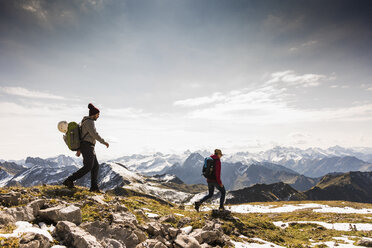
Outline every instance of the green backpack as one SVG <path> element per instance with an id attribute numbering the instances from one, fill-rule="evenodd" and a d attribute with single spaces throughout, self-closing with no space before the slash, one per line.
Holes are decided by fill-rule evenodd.
<path id="1" fill-rule="evenodd" d="M 69 149 L 73 151 L 77 151 L 80 147 L 80 144 L 81 142 L 85 137 L 88 133 L 82 138 L 81 137 L 81 126 L 75 122 L 71 122 L 68 124 L 68 128 L 66 134 L 66 144 L 68 145 Z"/>

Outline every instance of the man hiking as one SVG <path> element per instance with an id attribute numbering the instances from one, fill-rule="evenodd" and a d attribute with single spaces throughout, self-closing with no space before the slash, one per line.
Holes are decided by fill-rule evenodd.
<path id="1" fill-rule="evenodd" d="M 95 192 L 100 192 L 99 189 L 97 179 L 98 179 L 99 165 L 96 155 L 95 150 L 95 146 L 96 140 L 103 144 L 108 148 L 109 144 L 100 136 L 96 130 L 94 121 L 96 121 L 99 117 L 101 111 L 92 104 L 90 102 L 88 106 L 89 110 L 89 116 L 84 117 L 81 123 L 81 141 L 79 150 L 77 152 L 77 156 L 80 156 L 80 152 L 83 157 L 83 167 L 74 173 L 62 183 L 69 188 L 74 188 L 74 181 L 84 176 L 89 172 L 91 172 L 91 186 L 90 191 Z"/>
<path id="2" fill-rule="evenodd" d="M 219 190 L 221 194 L 220 199 L 220 205 L 219 210 L 224 210 L 224 205 L 225 195 L 226 193 L 225 188 L 221 181 L 221 163 L 220 159 L 223 155 L 220 149 L 215 149 L 214 155 L 209 156 L 213 159 L 212 163 L 214 163 L 214 171 L 212 176 L 207 178 L 207 179 L 209 194 L 207 195 L 199 201 L 195 202 L 195 208 L 198 212 L 201 205 L 201 204 L 212 197 L 214 193 L 214 189 L 215 187 Z"/>

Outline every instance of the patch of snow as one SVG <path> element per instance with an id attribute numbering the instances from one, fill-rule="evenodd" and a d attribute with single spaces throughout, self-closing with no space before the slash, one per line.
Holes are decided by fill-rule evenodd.
<path id="1" fill-rule="evenodd" d="M 186 216 L 185 215 L 177 213 L 174 214 L 174 215 L 182 217 Z"/>
<path id="2" fill-rule="evenodd" d="M 250 239 L 258 242 L 260 243 L 239 242 L 232 241 L 235 246 L 235 248 L 285 248 L 282 246 L 280 246 L 270 242 L 263 240 L 259 238 L 254 238 Z"/>
<path id="3" fill-rule="evenodd" d="M 145 212 L 146 216 L 150 218 L 157 218 L 160 216 L 158 214 Z"/>
<path id="4" fill-rule="evenodd" d="M 29 232 L 33 233 L 40 234 L 46 237 L 51 241 L 53 241 L 53 239 L 51 235 L 47 230 L 35 227 L 30 223 L 25 221 L 19 221 L 15 223 L 16 225 L 16 229 L 12 232 L 14 233 L 6 234 L 0 234 L 0 237 L 8 238 L 13 237 L 19 237 L 24 233 L 29 233 Z"/>
<path id="5" fill-rule="evenodd" d="M 278 213 L 293 212 L 297 210 L 312 208 L 319 208 L 323 206 L 324 205 L 312 203 L 306 203 L 308 204 L 289 205 L 285 205 L 278 207 L 273 206 L 275 205 L 258 205 L 248 204 L 236 205 L 228 206 L 225 208 L 231 211 L 231 212 L 238 213 Z"/>
<path id="6" fill-rule="evenodd" d="M 190 232 L 193 230 L 192 226 L 187 226 L 185 227 L 184 227 L 180 229 L 182 233 L 183 232 L 186 234 L 192 233 Z"/>
<path id="7" fill-rule="evenodd" d="M 363 246 L 357 246 L 353 245 L 354 241 L 349 239 L 349 237 L 345 236 L 341 236 L 343 237 L 333 237 L 333 239 L 342 241 L 345 243 L 339 243 L 336 241 L 319 242 L 313 243 L 310 245 L 313 247 L 317 245 L 321 245 L 323 244 L 327 246 L 327 247 L 334 248 L 359 248 Z"/>
<path id="8" fill-rule="evenodd" d="M 356 214 L 372 214 L 372 209 L 362 208 L 364 209 L 357 209 L 350 207 L 333 207 L 325 205 L 322 205 L 320 209 L 316 209 L 312 210 L 315 212 L 322 213 L 333 213 Z"/>
<path id="9" fill-rule="evenodd" d="M 320 225 L 328 229 L 332 229 L 342 231 L 351 231 L 351 228 L 355 226 L 356 230 L 361 231 L 372 231 L 372 224 L 370 223 L 330 223 L 315 221 L 301 221 L 285 222 L 280 221 L 276 222 L 273 222 L 274 225 L 283 228 L 287 228 L 290 222 L 291 223 L 296 223 L 307 224 L 307 223 Z"/>
<path id="10" fill-rule="evenodd" d="M 56 229 L 55 228 L 53 224 L 52 225 L 48 227 L 44 222 L 41 222 L 37 225 L 39 225 L 40 229 L 47 231 L 52 232 Z"/>
<path id="11" fill-rule="evenodd" d="M 124 188 L 126 188 L 134 190 L 158 197 L 174 203 L 182 203 L 188 199 L 193 195 L 191 194 L 171 189 L 158 187 L 154 185 L 150 185 L 142 183 L 132 183 L 132 184 L 124 186 Z"/>

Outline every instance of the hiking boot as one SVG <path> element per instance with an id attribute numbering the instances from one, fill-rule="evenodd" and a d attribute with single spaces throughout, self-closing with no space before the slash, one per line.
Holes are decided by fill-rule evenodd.
<path id="1" fill-rule="evenodd" d="M 219 209 L 219 211 L 225 211 L 225 210 L 224 206 L 220 206 Z"/>
<path id="2" fill-rule="evenodd" d="M 74 184 L 72 180 L 68 179 L 67 179 L 63 182 L 63 186 L 64 185 L 69 188 L 71 189 L 74 188 Z"/>
<path id="3" fill-rule="evenodd" d="M 198 213 L 199 212 L 199 208 L 201 204 L 200 202 L 195 202 L 195 209 Z"/>

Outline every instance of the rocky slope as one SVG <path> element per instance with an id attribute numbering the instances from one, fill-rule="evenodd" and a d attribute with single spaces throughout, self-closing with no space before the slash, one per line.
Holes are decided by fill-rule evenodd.
<path id="1" fill-rule="evenodd" d="M 304 192 L 309 200 L 342 200 L 360 202 L 372 203 L 372 172 L 350 172 L 346 173 L 336 173 L 327 175 L 323 177 L 317 185 L 308 191 Z"/>
<path id="2" fill-rule="evenodd" d="M 234 191 L 228 191 L 226 199 L 226 204 L 241 204 L 251 202 L 259 202 L 282 201 L 289 201 L 304 200 L 306 199 L 306 195 L 294 189 L 290 186 L 281 182 L 280 183 L 268 184 L 270 185 L 264 184 L 257 184 L 253 186 L 246 188 Z"/>
<path id="3" fill-rule="evenodd" d="M 96 195 L 86 191 L 82 188 L 71 190 L 61 187 L 50 186 L 25 189 L 15 188 L 11 191 L 0 194 L 0 201 L 4 207 L 0 213 L 0 227 L 7 226 L 14 233 L 22 230 L 28 234 L 13 238 L 9 235 L 10 240 L 0 239 L 1 247 L 11 247 L 32 248 L 37 247 L 48 248 L 55 244 L 61 245 L 53 247 L 100 248 L 100 247 L 133 248 L 157 247 L 162 248 L 170 247 L 174 248 L 193 247 L 233 247 L 230 237 L 224 233 L 221 223 L 218 219 L 212 220 L 204 220 L 202 228 L 193 228 L 190 224 L 197 220 L 180 214 L 176 215 L 172 214 L 161 216 L 152 213 L 150 208 L 163 209 L 172 208 L 177 211 L 172 204 L 136 197 L 129 199 L 124 197 L 112 195 Z M 181 208 L 179 212 L 185 212 Z M 13 208 L 19 204 L 23 205 Z"/>
<path id="4" fill-rule="evenodd" d="M 368 237 L 369 233 L 370 214 L 365 215 L 359 214 L 320 214 L 313 211 L 314 206 L 331 207 L 326 205 L 312 204 L 313 207 L 305 208 L 309 203 L 298 204 L 299 212 L 290 210 L 293 205 L 283 205 L 279 202 L 268 205 L 251 205 L 257 210 L 270 208 L 274 210 L 247 214 L 213 210 L 206 212 L 197 212 L 190 206 L 185 206 L 146 196 L 123 196 L 112 191 L 105 194 L 94 194 L 81 187 L 72 190 L 59 186 L 38 186 L 29 188 L 18 187 L 2 188 L 0 192 L 0 246 L 6 248 L 117 248 L 198 248 L 221 247 L 311 247 L 331 242 L 338 237 L 346 237 L 353 239 L 347 244 L 371 245 L 370 240 L 363 237 Z M 325 228 L 322 223 L 316 224 L 316 220 L 326 221 L 330 223 L 354 221 L 359 228 L 366 227 L 365 231 L 353 228 L 342 231 Z M 269 188 L 280 198 L 284 198 L 288 195 L 281 195 L 282 188 L 290 187 L 283 184 L 277 184 L 263 187 Z M 354 203 L 350 205 L 359 209 L 368 208 L 372 211 L 372 205 Z M 323 203 L 346 207 L 345 202 Z M 277 207 L 292 212 L 274 211 Z M 304 220 L 313 221 L 305 224 Z M 341 242 L 340 247 L 345 247 Z"/>

